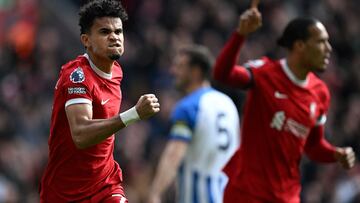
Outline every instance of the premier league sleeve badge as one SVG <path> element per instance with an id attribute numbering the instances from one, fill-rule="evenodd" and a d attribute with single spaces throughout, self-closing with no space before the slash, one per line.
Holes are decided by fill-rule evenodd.
<path id="1" fill-rule="evenodd" d="M 81 67 L 77 67 L 71 74 L 70 76 L 70 80 L 74 83 L 83 83 L 81 82 L 85 81 L 85 76 L 82 68 Z"/>

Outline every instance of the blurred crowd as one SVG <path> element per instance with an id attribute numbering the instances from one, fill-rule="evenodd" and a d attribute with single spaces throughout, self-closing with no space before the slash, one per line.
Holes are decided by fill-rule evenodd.
<path id="1" fill-rule="evenodd" d="M 0 5 L 0 198 L 0 203 L 27 202 L 39 202 L 38 186 L 47 158 L 48 150 L 47 146 L 53 91 L 61 65 L 85 52 L 80 43 L 77 10 L 83 2 L 79 0 L 1 0 Z M 160 155 L 163 149 L 168 131 L 168 120 L 171 110 L 179 95 L 173 88 L 169 69 L 174 52 L 181 46 L 192 43 L 204 44 L 209 48 L 216 56 L 237 24 L 239 14 L 249 6 L 250 1 L 228 0 L 122 0 L 130 18 L 125 24 L 125 54 L 119 61 L 124 71 L 124 79 L 122 85 L 124 99 L 121 108 L 125 110 L 135 104 L 140 95 L 146 93 L 155 93 L 160 100 L 162 111 L 149 121 L 136 123 L 119 132 L 116 139 L 115 156 L 123 169 L 126 193 L 131 203 L 143 203 L 145 199 Z M 332 143 L 339 146 L 351 145 L 360 157 L 360 24 L 360 16 L 356 0 L 325 0 L 321 1 L 303 0 L 262 0 L 259 8 L 263 16 L 263 27 L 248 38 L 241 54 L 240 62 L 266 55 L 275 58 L 283 57 L 284 50 L 277 47 L 275 41 L 288 21 L 297 16 L 306 15 L 315 17 L 324 23 L 328 30 L 333 50 L 331 61 L 326 72 L 320 75 L 328 85 L 332 95 L 331 106 L 326 127 L 326 137 Z M 302 203 L 360 203 L 360 166 L 358 162 L 352 170 L 346 172 L 337 164 L 324 165 L 314 164 L 305 157 L 302 161 Z M 241 112 L 244 93 L 222 89 L 232 97 Z M 175 193 L 173 189 L 167 193 L 166 202 L 171 202 Z"/>

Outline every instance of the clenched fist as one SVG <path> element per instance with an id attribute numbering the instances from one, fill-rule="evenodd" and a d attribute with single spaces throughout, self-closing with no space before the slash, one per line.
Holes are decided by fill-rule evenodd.
<path id="1" fill-rule="evenodd" d="M 335 157 L 337 161 L 341 164 L 343 168 L 348 169 L 352 168 L 354 166 L 355 162 L 355 154 L 352 148 L 351 147 L 348 147 L 344 148 L 337 148 L 335 153 Z"/>
<path id="2" fill-rule="evenodd" d="M 247 9 L 244 13 L 242 13 L 239 20 L 239 24 L 237 30 L 237 32 L 241 35 L 245 36 L 257 30 L 262 24 L 262 19 L 261 14 L 258 9 L 257 6 L 259 2 L 258 0 L 253 0 L 251 4 L 251 8 Z"/>
<path id="3" fill-rule="evenodd" d="M 146 119 L 152 116 L 156 113 L 160 111 L 160 104 L 158 101 L 157 97 L 153 94 L 145 94 L 140 97 L 136 105 L 135 106 L 137 112 L 141 120 L 142 119 Z"/>

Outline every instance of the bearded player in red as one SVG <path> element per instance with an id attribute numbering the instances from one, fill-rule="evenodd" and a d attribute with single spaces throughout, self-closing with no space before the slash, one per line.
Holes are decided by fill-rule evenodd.
<path id="1" fill-rule="evenodd" d="M 266 202 L 279 203 L 300 203 L 300 189 L 301 191 L 299 164 L 303 152 L 314 161 L 325 163 L 338 162 L 346 169 L 352 168 L 356 159 L 352 148 L 337 148 L 328 143 L 324 138 L 324 126 L 330 99 L 328 88 L 313 72 L 321 72 L 326 70 L 332 48 L 329 43 L 329 36 L 323 24 L 312 18 L 297 18 L 288 24 L 278 42 L 282 46 L 288 49 L 288 54 L 284 59 L 274 60 L 264 57 L 258 60 L 251 61 L 241 66 L 236 64 L 239 53 L 246 37 L 261 26 L 261 15 L 254 0 L 253 6 L 241 15 L 239 25 L 226 44 L 217 59 L 213 75 L 215 80 L 235 88 L 248 89 L 244 112 L 242 127 L 242 141 L 239 149 L 226 166 L 224 170 L 229 177 L 229 182 L 225 190 L 224 203 L 242 202 L 247 203 L 262 203 Z"/>
<path id="2" fill-rule="evenodd" d="M 86 53 L 69 62 L 61 68 L 60 76 L 56 85 L 49 141 L 49 161 L 42 179 L 40 197 L 42 203 L 49 203 L 76 202 L 85 203 L 89 202 L 123 203 L 127 202 L 122 185 L 122 175 L 120 167 L 115 161 L 113 156 L 114 142 L 114 133 L 135 121 L 148 118 L 158 112 L 160 107 L 158 100 L 152 93 L 141 96 L 136 105 L 131 109 L 119 114 L 122 96 L 120 86 L 123 75 L 121 67 L 116 61 L 124 53 L 123 21 L 127 19 L 127 14 L 118 0 L 94 0 L 81 7 L 79 24 L 81 29 L 81 41 L 86 49 Z"/>

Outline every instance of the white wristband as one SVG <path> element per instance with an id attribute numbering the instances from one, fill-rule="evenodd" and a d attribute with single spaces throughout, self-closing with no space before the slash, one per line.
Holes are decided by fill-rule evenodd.
<path id="1" fill-rule="evenodd" d="M 140 118 L 137 112 L 135 107 L 133 107 L 124 112 L 120 113 L 119 118 L 120 116 L 120 120 L 121 119 L 125 126 L 127 126 L 132 123 L 136 121 L 140 120 Z"/>

